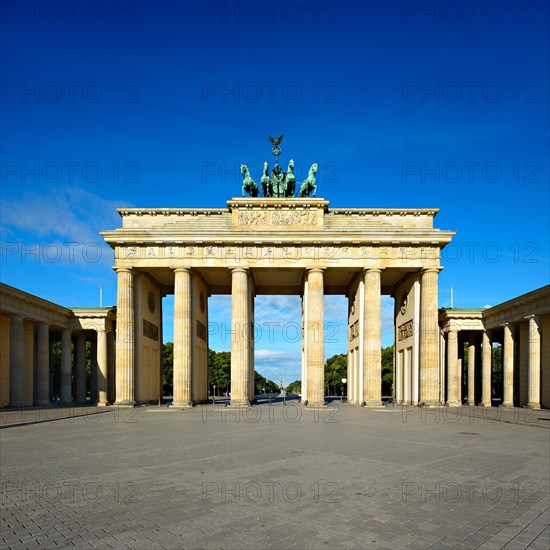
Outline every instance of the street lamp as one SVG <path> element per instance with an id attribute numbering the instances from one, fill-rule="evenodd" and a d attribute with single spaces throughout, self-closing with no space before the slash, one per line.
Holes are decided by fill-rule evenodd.
<path id="1" fill-rule="evenodd" d="M 213 385 L 213 404 L 215 404 L 216 389 L 216 385 Z"/>
<path id="2" fill-rule="evenodd" d="M 345 385 L 347 382 L 347 378 L 343 378 L 342 381 L 342 382 L 344 385 L 345 387 Z M 342 389 L 341 400 L 341 404 L 343 400 L 343 398 L 344 388 Z"/>

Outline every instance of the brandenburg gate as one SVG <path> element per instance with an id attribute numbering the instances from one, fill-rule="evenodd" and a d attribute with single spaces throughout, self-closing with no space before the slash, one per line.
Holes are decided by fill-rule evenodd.
<path id="1" fill-rule="evenodd" d="M 348 297 L 348 402 L 372 407 L 381 404 L 381 294 L 389 294 L 395 298 L 395 398 L 398 403 L 423 403 L 428 406 L 442 403 L 438 315 L 438 279 L 441 249 L 450 242 L 455 232 L 434 229 L 433 221 L 438 209 L 329 208 L 329 201 L 315 196 L 316 162 L 295 197 L 292 159 L 286 172 L 282 172 L 277 161 L 270 177 L 266 161 L 261 193 L 246 166 L 242 164 L 243 190 L 251 195 L 228 200 L 225 208 L 121 208 L 122 228 L 100 233 L 115 252 L 115 268 L 118 278 L 116 358 L 116 405 L 126 406 L 158 401 L 161 363 L 162 322 L 161 299 L 166 294 L 174 293 L 174 407 L 184 408 L 207 401 L 208 321 L 208 297 L 214 294 L 231 294 L 231 405 L 244 406 L 254 401 L 254 297 L 259 294 L 301 295 L 302 301 L 302 403 L 308 407 L 324 405 L 324 294 L 340 294 Z M 276 142 L 273 155 L 280 151 Z"/>

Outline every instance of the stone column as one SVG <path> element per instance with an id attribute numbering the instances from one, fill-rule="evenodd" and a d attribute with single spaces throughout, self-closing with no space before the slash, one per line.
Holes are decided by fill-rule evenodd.
<path id="1" fill-rule="evenodd" d="M 490 407 L 492 403 L 491 394 L 492 359 L 492 345 L 487 331 L 484 331 L 482 338 L 482 399 L 481 406 Z"/>
<path id="2" fill-rule="evenodd" d="M 184 268 L 175 268 L 174 311 L 174 327 L 173 380 L 173 407 L 188 408 L 192 407 L 192 322 L 191 270 Z"/>
<path id="3" fill-rule="evenodd" d="M 364 350 L 363 358 L 364 364 L 364 395 L 361 397 L 367 406 L 381 406 L 381 320 L 380 316 L 381 298 L 381 269 L 373 268 L 365 271 L 364 276 L 365 291 L 364 294 L 364 334 L 362 334 Z"/>
<path id="4" fill-rule="evenodd" d="M 115 379 L 116 371 L 116 362 L 115 355 L 116 345 L 115 341 L 116 321 L 111 324 L 111 330 L 107 334 L 108 355 L 107 386 L 107 402 L 112 403 L 116 400 L 115 391 L 115 387 L 116 383 Z"/>
<path id="5" fill-rule="evenodd" d="M 76 369 L 75 373 L 76 377 L 76 405 L 84 405 L 86 402 L 86 336 L 84 332 L 81 331 L 76 334 Z"/>
<path id="6" fill-rule="evenodd" d="M 528 341 L 528 402 L 527 407 L 534 409 L 540 409 L 540 376 L 541 354 L 541 340 L 540 321 L 535 315 L 531 315 L 525 318 L 529 320 Z"/>
<path id="7" fill-rule="evenodd" d="M 61 387 L 60 396 L 62 405 L 73 405 L 72 394 L 72 369 L 71 330 L 63 328 L 61 334 L 62 334 L 61 345 L 62 349 L 61 358 Z"/>
<path id="8" fill-rule="evenodd" d="M 49 378 L 50 362 L 49 327 L 48 323 L 39 323 L 37 327 L 37 342 L 36 395 L 35 404 L 38 406 L 49 406 L 50 402 L 49 398 L 50 392 Z"/>
<path id="9" fill-rule="evenodd" d="M 422 269 L 421 289 L 420 334 L 420 401 L 429 406 L 439 404 L 439 344 L 438 305 L 438 278 L 439 268 L 435 267 Z"/>
<path id="10" fill-rule="evenodd" d="M 447 334 L 447 398 L 447 406 L 459 406 L 460 404 L 458 400 L 458 385 L 460 382 L 458 372 L 458 333 L 457 328 L 451 325 Z"/>
<path id="11" fill-rule="evenodd" d="M 135 374 L 134 365 L 135 350 L 134 317 L 134 299 L 133 272 L 127 268 L 121 268 L 116 270 L 118 278 L 117 301 L 116 366 L 116 386 L 115 393 L 116 397 L 115 406 L 135 406 L 134 393 L 134 378 Z"/>
<path id="12" fill-rule="evenodd" d="M 395 353 L 395 345 L 394 347 L 394 382 L 395 404 L 401 405 L 403 401 L 403 366 L 401 363 L 398 353 Z"/>
<path id="13" fill-rule="evenodd" d="M 307 283 L 307 326 L 305 327 L 307 343 L 306 367 L 307 371 L 307 395 L 308 407 L 325 407 L 324 394 L 324 277 L 323 270 L 319 268 L 314 268 L 306 271 Z"/>
<path id="14" fill-rule="evenodd" d="M 475 371 L 476 343 L 477 335 L 470 334 L 469 338 L 468 347 L 468 405 L 475 406 Z"/>
<path id="15" fill-rule="evenodd" d="M 90 343 L 90 403 L 94 403 L 97 404 L 98 397 L 97 390 L 97 381 L 98 373 L 97 356 L 98 352 L 97 339 L 97 332 L 94 337 L 91 338 Z"/>
<path id="16" fill-rule="evenodd" d="M 514 339 L 512 331 L 512 328 L 508 322 L 502 325 L 504 329 L 503 356 L 503 401 L 502 406 L 507 407 L 513 407 L 514 405 L 513 399 L 514 395 Z"/>
<path id="17" fill-rule="evenodd" d="M 97 382 L 96 384 L 98 396 L 97 401 L 97 406 L 105 406 L 109 404 L 107 395 L 108 377 L 108 334 L 105 329 L 101 328 L 97 330 Z"/>
<path id="18" fill-rule="evenodd" d="M 234 268 L 232 272 L 232 311 L 231 334 L 231 395 L 230 402 L 231 406 L 248 406 L 253 396 L 250 396 L 250 355 L 249 350 L 250 310 L 249 301 L 250 291 L 249 270 L 242 268 Z"/>
<path id="19" fill-rule="evenodd" d="M 23 318 L 20 314 L 11 316 L 10 331 L 10 363 L 9 384 L 10 388 L 9 401 L 9 406 L 16 407 L 21 407 L 24 401 L 23 396 L 23 382 L 22 377 L 24 376 L 25 368 L 24 335 Z"/>

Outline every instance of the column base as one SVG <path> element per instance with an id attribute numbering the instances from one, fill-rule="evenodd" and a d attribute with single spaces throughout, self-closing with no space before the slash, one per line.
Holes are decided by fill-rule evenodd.
<path id="1" fill-rule="evenodd" d="M 428 408 L 438 407 L 442 406 L 442 403 L 438 401 L 426 401 L 422 403 L 422 405 L 423 407 Z"/>
<path id="2" fill-rule="evenodd" d="M 35 406 L 40 407 L 51 407 L 51 404 L 49 400 L 47 401 L 39 401 L 35 403 Z"/>
<path id="3" fill-rule="evenodd" d="M 120 400 L 122 401 L 117 401 L 112 405 L 119 407 L 134 408 L 136 404 L 136 402 L 132 400 Z"/>
<path id="4" fill-rule="evenodd" d="M 476 402 L 475 404 L 475 401 L 467 401 L 467 405 L 470 406 L 475 406 Z"/>
<path id="5" fill-rule="evenodd" d="M 239 409 L 246 408 L 250 408 L 251 406 L 250 402 L 247 400 L 231 400 L 227 406 L 227 408 L 235 408 Z"/>
<path id="6" fill-rule="evenodd" d="M 382 405 L 382 401 L 375 400 L 373 401 L 367 401 L 363 402 L 366 404 L 363 406 L 369 408 L 374 407 L 381 407 Z"/>
<path id="7" fill-rule="evenodd" d="M 506 408 L 514 408 L 514 406 L 513 402 L 506 402 L 501 404 L 501 407 Z"/>
<path id="8" fill-rule="evenodd" d="M 321 408 L 325 408 L 328 406 L 327 405 L 324 400 L 321 402 L 316 402 L 308 401 L 306 406 L 305 404 L 303 409 L 308 410 L 312 410 Z"/>
<path id="9" fill-rule="evenodd" d="M 479 406 L 484 407 L 490 407 L 493 405 L 490 403 L 480 403 Z"/>
<path id="10" fill-rule="evenodd" d="M 532 402 L 530 403 L 528 403 L 526 407 L 527 408 L 535 410 L 540 410 L 541 408 L 540 403 Z"/>
<path id="11" fill-rule="evenodd" d="M 448 407 L 460 407 L 461 405 L 460 403 L 456 402 L 447 402 L 446 405 Z"/>
<path id="12" fill-rule="evenodd" d="M 170 406 L 170 408 L 186 409 L 190 409 L 193 408 L 193 402 L 191 401 L 180 401 L 178 402 L 173 402 Z"/>
<path id="13" fill-rule="evenodd" d="M 105 407 L 110 405 L 110 403 L 108 402 L 99 402 L 95 405 L 98 407 Z"/>

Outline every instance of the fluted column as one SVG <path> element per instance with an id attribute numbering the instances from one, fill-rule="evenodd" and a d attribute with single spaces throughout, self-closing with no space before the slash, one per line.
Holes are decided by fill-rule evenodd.
<path id="1" fill-rule="evenodd" d="M 234 268 L 232 272 L 232 310 L 231 333 L 231 394 L 230 405 L 235 406 L 248 405 L 253 396 L 250 396 L 250 355 L 249 351 L 250 327 L 250 313 L 249 298 L 250 294 L 249 271 L 243 268 Z"/>
<path id="2" fill-rule="evenodd" d="M 323 269 L 313 268 L 306 271 L 307 283 L 307 324 L 305 328 L 307 343 L 306 367 L 307 371 L 307 394 L 306 399 L 309 407 L 325 406 L 324 395 L 324 278 Z"/>
<path id="3" fill-rule="evenodd" d="M 476 365 L 475 366 L 476 351 L 476 342 L 477 336 L 470 334 L 469 338 L 468 347 L 468 397 L 467 399 L 468 405 L 475 405 L 475 371 Z"/>
<path id="4" fill-rule="evenodd" d="M 526 317 L 529 321 L 528 340 L 528 402 L 527 406 L 532 409 L 540 409 L 540 376 L 541 354 L 541 345 L 540 322 L 538 318 L 534 315 Z"/>
<path id="5" fill-rule="evenodd" d="M 514 407 L 513 397 L 514 399 L 514 339 L 512 331 L 512 328 L 508 322 L 503 325 L 504 332 L 503 353 L 503 401 L 502 406 L 507 407 Z"/>
<path id="6" fill-rule="evenodd" d="M 487 331 L 484 331 L 482 338 L 482 400 L 481 405 L 488 407 L 492 405 L 491 390 L 492 362 L 492 345 Z"/>
<path id="7" fill-rule="evenodd" d="M 60 389 L 61 405 L 69 405 L 73 404 L 72 393 L 72 368 L 71 331 L 68 329 L 62 329 L 61 349 L 62 347 L 61 356 L 61 387 Z"/>
<path id="8" fill-rule="evenodd" d="M 434 405 L 439 404 L 439 336 L 438 313 L 438 278 L 439 268 L 426 268 L 422 270 L 421 286 L 420 335 L 420 401 L 427 405 Z"/>
<path id="9" fill-rule="evenodd" d="M 86 336 L 84 332 L 81 331 L 76 334 L 76 368 L 75 372 L 76 376 L 76 404 L 83 405 L 86 403 Z"/>
<path id="10" fill-rule="evenodd" d="M 98 398 L 97 389 L 97 378 L 98 374 L 97 355 L 97 333 L 90 339 L 90 403 L 97 403 Z"/>
<path id="11" fill-rule="evenodd" d="M 367 406 L 381 406 L 381 319 L 380 315 L 381 295 L 381 269 L 373 268 L 365 271 L 364 278 L 365 291 L 364 294 L 364 334 L 362 334 L 364 350 L 363 358 L 364 366 L 364 395 L 361 397 Z"/>
<path id="12" fill-rule="evenodd" d="M 134 397 L 135 338 L 134 329 L 134 299 L 133 272 L 126 268 L 121 268 L 117 270 L 118 279 L 117 302 L 116 366 L 116 397 L 115 406 L 134 406 L 135 402 Z"/>
<path id="13" fill-rule="evenodd" d="M 107 396 L 108 372 L 108 338 L 106 330 L 102 328 L 97 330 L 97 380 L 96 384 L 98 396 L 97 401 L 97 406 L 105 406 L 109 404 Z"/>
<path id="14" fill-rule="evenodd" d="M 174 315 L 173 394 L 173 407 L 188 408 L 192 406 L 192 316 L 191 271 L 185 268 L 175 268 Z"/>
<path id="15" fill-rule="evenodd" d="M 14 407 L 18 407 L 22 406 L 24 401 L 23 396 L 23 377 L 25 373 L 24 335 L 23 324 L 23 317 L 20 315 L 13 315 L 11 318 L 10 331 L 10 375 L 9 384 L 10 388 L 9 405 Z"/>
<path id="16" fill-rule="evenodd" d="M 447 405 L 452 406 L 459 406 L 460 404 L 458 398 L 458 385 L 460 381 L 458 373 L 458 333 L 457 328 L 451 325 L 447 334 L 447 386 Z"/>
<path id="17" fill-rule="evenodd" d="M 37 327 L 37 338 L 36 383 L 36 399 L 35 404 L 39 406 L 50 406 L 49 396 L 50 394 L 49 378 L 50 360 L 49 337 L 49 325 L 46 323 L 39 323 Z"/>

